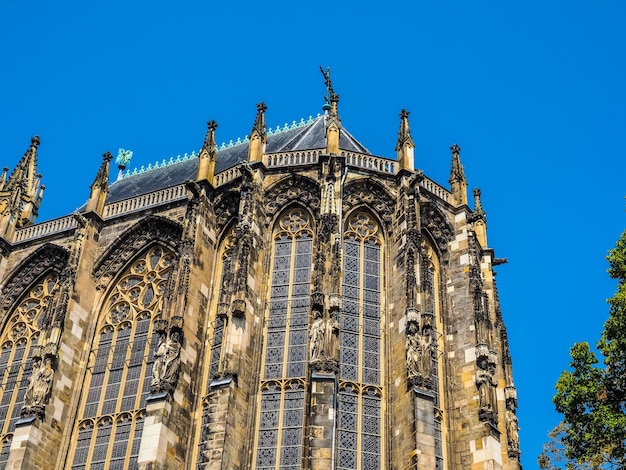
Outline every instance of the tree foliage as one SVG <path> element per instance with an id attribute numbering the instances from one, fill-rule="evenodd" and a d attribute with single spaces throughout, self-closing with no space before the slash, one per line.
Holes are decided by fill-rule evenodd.
<path id="1" fill-rule="evenodd" d="M 562 463 L 568 469 L 593 469 L 626 468 L 626 230 L 607 257 L 609 264 L 608 275 L 618 281 L 617 293 L 608 300 L 610 311 L 597 348 L 603 359 L 601 365 L 596 355 L 585 342 L 575 344 L 571 349 L 571 369 L 562 373 L 556 384 L 556 393 L 553 400 L 557 411 L 563 415 L 563 420 L 549 435 L 550 440 L 539 457 L 539 467 L 546 469 L 558 469 Z"/>

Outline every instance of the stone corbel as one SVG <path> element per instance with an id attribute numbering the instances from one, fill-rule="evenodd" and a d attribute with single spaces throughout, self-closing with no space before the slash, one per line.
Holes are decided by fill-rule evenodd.
<path id="1" fill-rule="evenodd" d="M 229 317 L 229 309 L 230 305 L 228 303 L 222 302 L 217 304 L 217 312 L 216 314 L 218 318 L 221 318 L 225 320 Z"/>
<path id="2" fill-rule="evenodd" d="M 232 303 L 232 309 L 231 307 L 232 316 L 238 318 L 242 318 L 245 316 L 246 306 L 246 301 L 243 299 L 235 299 Z"/>

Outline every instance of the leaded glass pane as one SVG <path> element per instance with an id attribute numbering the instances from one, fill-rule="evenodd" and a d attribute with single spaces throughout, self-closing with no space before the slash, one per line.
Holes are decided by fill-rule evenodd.
<path id="1" fill-rule="evenodd" d="M 0 449 L 0 466 L 4 466 L 4 464 L 6 464 L 8 457 L 10 449 L 12 439 L 8 438 L 2 442 L 2 445 Z"/>
<path id="2" fill-rule="evenodd" d="M 91 443 L 93 431 L 93 427 L 89 426 L 85 426 L 79 430 L 75 453 L 74 462 L 72 468 L 75 469 L 83 468 L 87 461 L 89 450 L 91 446 Z"/>

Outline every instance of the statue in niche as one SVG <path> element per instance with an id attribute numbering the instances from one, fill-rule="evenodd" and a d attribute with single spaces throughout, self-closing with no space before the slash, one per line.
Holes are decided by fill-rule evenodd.
<path id="1" fill-rule="evenodd" d="M 164 335 L 162 335 L 159 345 L 155 354 L 155 360 L 153 366 L 153 374 L 151 384 L 151 391 L 154 393 L 163 391 L 167 392 L 171 391 L 175 388 L 178 377 L 180 365 L 180 351 L 181 347 L 180 340 L 180 332 L 174 331 L 170 334 L 170 338 L 166 340 Z"/>
<path id="2" fill-rule="evenodd" d="M 483 370 L 479 370 L 478 372 L 476 381 L 479 394 L 479 407 L 481 410 L 485 410 L 492 411 L 491 396 L 491 379 L 490 374 Z"/>
<path id="3" fill-rule="evenodd" d="M 406 350 L 407 372 L 410 383 L 421 387 L 430 387 L 432 378 L 432 328 L 429 322 L 423 320 L 421 332 L 417 321 L 410 321 L 408 327 L 406 343 Z"/>
<path id="4" fill-rule="evenodd" d="M 309 335 L 310 342 L 309 345 L 309 354 L 310 362 L 320 361 L 324 357 L 325 335 L 326 325 L 321 311 L 314 311 L 315 317 Z"/>
<path id="5" fill-rule="evenodd" d="M 54 371 L 52 364 L 52 358 L 46 357 L 42 364 L 40 359 L 35 359 L 33 363 L 31 375 L 27 389 L 24 396 L 24 407 L 22 411 L 22 416 L 37 415 L 42 413 L 47 399 L 51 390 Z"/>
<path id="6" fill-rule="evenodd" d="M 432 370 L 432 356 L 431 352 L 432 340 L 432 329 L 429 324 L 425 324 L 419 337 L 420 343 L 420 350 L 419 348 L 420 356 L 419 371 L 421 375 L 425 378 L 430 377 Z"/>
<path id="7" fill-rule="evenodd" d="M 332 318 L 326 319 L 325 332 L 325 340 L 324 355 L 326 359 L 332 360 L 336 360 L 338 356 L 338 340 L 339 328 L 340 326 L 338 321 Z"/>
<path id="8" fill-rule="evenodd" d="M 417 377 L 419 373 L 420 353 L 420 346 L 417 323 L 412 321 L 409 324 L 406 342 L 406 348 L 407 370 L 409 378 Z"/>
<path id="9" fill-rule="evenodd" d="M 508 436 L 508 443 L 509 451 L 514 452 L 520 451 L 519 450 L 518 420 L 514 412 L 507 410 L 506 417 L 506 428 Z"/>

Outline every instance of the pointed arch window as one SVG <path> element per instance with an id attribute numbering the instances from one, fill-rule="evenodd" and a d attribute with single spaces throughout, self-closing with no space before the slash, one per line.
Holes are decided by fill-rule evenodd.
<path id="1" fill-rule="evenodd" d="M 224 331 L 226 324 L 226 319 L 230 304 L 232 289 L 234 262 L 233 258 L 235 245 L 235 230 L 233 228 L 225 239 L 223 245 L 220 270 L 218 274 L 220 280 L 218 297 L 217 312 L 213 317 L 209 333 L 212 337 L 211 346 L 211 355 L 209 363 L 209 375 L 207 383 L 207 393 L 209 384 L 215 379 L 219 371 L 222 350 Z"/>
<path id="2" fill-rule="evenodd" d="M 172 272 L 175 261 L 174 253 L 156 244 L 136 258 L 122 274 L 104 302 L 99 329 L 92 346 L 90 363 L 85 381 L 85 391 L 80 408 L 80 417 L 74 433 L 72 469 L 120 469 L 136 467 L 143 424 L 145 398 L 149 392 L 152 373 L 153 353 L 151 342 L 155 317 L 162 308 L 164 290 Z"/>
<path id="3" fill-rule="evenodd" d="M 427 245 L 423 245 L 420 267 L 420 275 L 422 283 L 422 304 L 423 312 L 430 315 L 434 318 L 433 333 L 435 341 L 432 353 L 432 374 L 433 378 L 432 389 L 434 405 L 438 410 L 442 408 L 443 396 L 441 392 L 444 385 L 442 380 L 443 374 L 442 364 L 439 363 L 439 357 L 443 348 L 443 337 L 437 332 L 443 330 L 443 321 L 440 307 L 439 294 L 437 287 L 439 282 L 439 266 L 436 255 L 432 248 Z M 435 463 L 435 470 L 440 470 L 444 468 L 445 456 L 445 449 L 444 445 L 447 429 L 443 426 L 441 413 L 434 413 L 432 424 L 433 428 Z"/>
<path id="4" fill-rule="evenodd" d="M 217 298 L 211 305 L 211 313 L 209 320 L 208 335 L 210 339 L 210 344 L 208 364 L 208 370 L 205 374 L 204 397 L 202 401 L 202 424 L 199 432 L 198 459 L 196 468 L 200 469 L 207 468 L 210 464 L 211 454 L 210 450 L 211 428 L 211 422 L 209 400 L 209 395 L 211 391 L 211 385 L 219 376 L 222 365 L 223 346 L 228 314 L 231 304 L 232 286 L 234 274 L 235 238 L 235 228 L 233 227 L 224 238 L 220 248 L 221 252 L 215 278 L 220 280 Z"/>
<path id="5" fill-rule="evenodd" d="M 371 215 L 365 212 L 357 212 L 348 217 L 344 234 L 343 278 L 342 287 L 343 306 L 340 316 L 340 379 L 338 399 L 338 469 L 382 469 L 382 444 L 381 362 L 382 282 L 382 235 L 379 225 Z"/>
<path id="6" fill-rule="evenodd" d="M 292 209 L 279 216 L 274 233 L 270 298 L 264 336 L 266 340 L 263 357 L 260 412 L 257 418 L 259 435 L 255 452 L 255 468 L 266 470 L 300 469 L 302 465 L 305 392 L 304 388 L 306 368 L 311 284 L 313 233 L 309 214 L 301 209 Z"/>
<path id="7" fill-rule="evenodd" d="M 40 334 L 40 323 L 47 305 L 51 302 L 59 281 L 58 276 L 55 272 L 49 272 L 27 292 L 11 314 L 0 335 L 0 440 L 2 447 L 0 454 L 0 466 L 6 463 L 11 442 L 12 434 L 24 403 L 24 397 L 32 370 L 32 352 Z"/>

